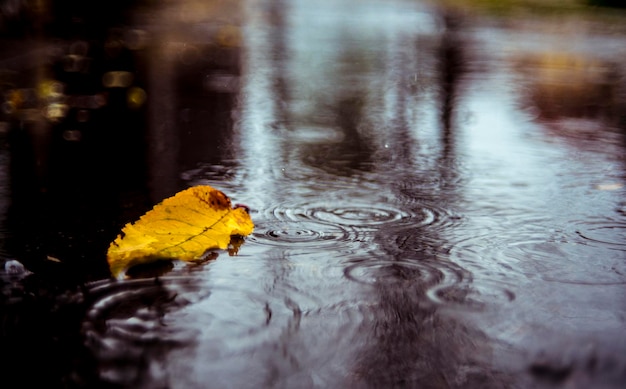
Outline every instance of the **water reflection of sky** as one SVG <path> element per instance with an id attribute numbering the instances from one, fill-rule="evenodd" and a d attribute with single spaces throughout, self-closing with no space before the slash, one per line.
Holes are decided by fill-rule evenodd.
<path id="1" fill-rule="evenodd" d="M 511 346 L 526 348 L 529 353 L 540 352 L 543 338 L 553 320 L 569 320 L 568 333 L 562 341 L 620 329 L 619 308 L 623 303 L 622 283 L 623 253 L 619 248 L 586 249 L 592 243 L 580 239 L 579 224 L 595 216 L 615 214 L 616 193 L 597 191 L 598 182 L 621 182 L 623 165 L 612 154 L 580 152 L 547 135 L 542 123 L 534 122 L 532 112 L 521 109 L 519 75 L 514 72 L 513 60 L 497 50 L 498 32 L 479 30 L 468 38 L 483 70 L 466 74 L 457 97 L 454 155 L 448 156 L 458 163 L 456 194 L 441 191 L 442 201 L 457 210 L 461 220 L 442 232 L 445 242 L 438 255 L 470 271 L 473 282 L 465 303 L 491 307 L 480 319 L 490 335 Z M 250 64 L 257 69 L 271 64 L 280 68 L 289 87 L 286 95 L 277 95 L 271 80 L 250 89 L 249 112 L 247 128 L 251 166 L 243 171 L 272 172 L 241 184 L 249 189 L 250 202 L 276 209 L 260 228 L 281 214 L 284 238 L 299 231 L 289 223 L 303 226 L 312 198 L 328 207 L 348 208 L 348 204 L 388 202 L 398 207 L 406 207 L 387 193 L 398 189 L 411 191 L 415 199 L 430 193 L 420 193 L 420 174 L 440 176 L 435 181 L 449 180 L 429 158 L 439 147 L 439 124 L 432 112 L 438 109 L 437 91 L 430 86 L 408 91 L 406 80 L 435 74 L 428 37 L 441 31 L 430 14 L 415 13 L 410 17 L 394 8 L 356 10 L 348 17 L 336 10 L 292 4 L 283 29 L 288 37 L 278 60 L 256 58 L 258 51 L 250 47 Z M 329 160 L 319 166 L 303 164 L 302 155 L 308 147 L 342 142 L 331 106 L 356 92 L 365 102 L 357 122 L 377 158 L 372 171 L 363 170 L 364 165 L 346 171 L 349 175 L 326 177 Z M 380 262 L 361 267 L 362 253 L 350 260 L 350 252 L 359 248 L 347 249 L 342 260 L 354 263 L 345 274 L 350 279 L 367 284 L 390 279 L 383 275 L 389 264 Z M 450 284 L 436 289 L 430 297 L 446 305 L 451 285 L 465 277 L 460 269 L 443 270 L 441 263 L 437 269 Z M 411 166 L 417 174 L 406 174 L 403 161 L 385 154 L 400 152 L 408 141 L 413 155 Z M 309 245 L 286 252 L 298 268 L 308 262 Z M 266 99 L 275 104 L 270 112 L 289 121 L 276 123 L 266 109 L 269 103 L 253 105 Z M 589 250 L 606 258 L 602 265 L 588 264 Z M 608 242 L 619 241 L 621 230 L 618 222 L 606 238 Z M 338 157 L 330 147 L 315 149 L 327 153 L 318 162 Z M 496 345 L 494 352 L 516 364 L 517 359 Z M 412 304 L 391 292 L 386 303 Z M 379 11 L 386 12 L 382 18 L 392 23 L 377 23 L 380 19 L 367 17 Z M 359 231 L 356 235 L 368 242 L 376 233 Z M 381 233 L 380 240 L 397 238 L 393 233 Z M 410 129 L 398 137 L 399 122 Z M 326 264 L 307 264 L 323 272 Z M 410 74 L 405 74 L 407 62 L 414 61 Z M 401 327 L 398 331 L 412 337 L 412 331 Z M 417 267 L 422 275 L 429 274 L 427 267 Z M 382 243 L 382 255 L 389 255 L 387 245 Z M 264 187 L 265 202 L 256 195 Z M 381 255 L 381 246 L 373 249 L 373 255 Z M 609 268 L 615 268 L 616 273 L 601 275 Z M 602 308 L 590 307 L 597 298 Z M 401 261 L 394 266 L 414 266 Z M 384 340 L 393 344 L 397 340 L 393 337 Z M 554 300 L 544 301 L 545 296 L 554 296 Z M 404 102 L 407 110 L 397 109 Z"/>

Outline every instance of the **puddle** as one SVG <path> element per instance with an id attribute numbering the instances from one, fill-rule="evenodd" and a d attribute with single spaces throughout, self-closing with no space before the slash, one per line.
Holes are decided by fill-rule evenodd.
<path id="1" fill-rule="evenodd" d="M 590 17 L 584 31 L 571 36 L 566 17 L 560 27 L 550 18 L 528 23 L 467 12 L 444 14 L 442 9 L 423 2 L 322 1 L 314 5 L 300 0 L 211 5 L 188 1 L 151 9 L 132 9 L 129 30 L 113 29 L 101 47 L 86 41 L 72 45 L 60 38 L 53 52 L 84 56 L 100 52 L 107 85 L 81 83 L 83 74 L 62 66 L 51 70 L 51 77 L 65 77 L 44 101 L 50 117 L 41 122 L 33 108 L 34 85 L 25 85 L 23 93 L 7 87 L 8 103 L 0 134 L 0 268 L 0 350 L 11 362 L 2 366 L 0 380 L 27 385 L 43 377 L 51 387 L 218 388 L 313 388 L 444 387 L 448 388 L 593 387 L 619 388 L 626 382 L 624 331 L 626 268 L 624 130 L 624 31 L 609 33 Z M 256 227 L 233 257 L 217 250 L 203 263 L 168 262 L 119 283 L 108 278 L 105 250 L 121 228 L 166 196 L 192 185 L 212 185 L 249 208 Z M 10 82 L 32 80 L 34 70 L 8 47 L 0 71 L 26 73 Z M 35 49 L 28 58 L 44 55 Z"/>

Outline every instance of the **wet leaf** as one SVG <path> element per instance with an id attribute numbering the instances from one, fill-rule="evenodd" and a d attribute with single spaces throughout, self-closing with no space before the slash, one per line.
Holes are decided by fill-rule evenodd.
<path id="1" fill-rule="evenodd" d="M 222 192 L 209 186 L 197 186 L 182 191 L 158 204 L 135 222 L 127 224 L 120 235 L 110 244 L 107 254 L 107 259 L 112 275 L 118 279 L 123 277 L 126 270 L 135 265 L 148 263 L 161 259 L 177 259 L 187 261 L 193 261 L 201 258 L 209 249 L 227 249 L 232 236 L 246 236 L 253 231 L 254 226 L 246 208 L 240 206 L 232 207 L 230 199 Z"/>

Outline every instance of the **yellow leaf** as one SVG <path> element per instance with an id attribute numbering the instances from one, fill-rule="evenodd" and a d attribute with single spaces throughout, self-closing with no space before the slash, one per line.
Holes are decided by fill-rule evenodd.
<path id="1" fill-rule="evenodd" d="M 126 270 L 132 266 L 169 258 L 191 261 L 199 259 L 210 249 L 226 249 L 232 236 L 245 236 L 252 233 L 254 226 L 246 208 L 240 207 L 232 208 L 230 199 L 222 192 L 209 186 L 195 186 L 182 191 L 158 204 L 135 222 L 127 224 L 120 235 L 110 244 L 107 254 L 107 259 L 112 275 L 117 278 L 123 277 Z"/>

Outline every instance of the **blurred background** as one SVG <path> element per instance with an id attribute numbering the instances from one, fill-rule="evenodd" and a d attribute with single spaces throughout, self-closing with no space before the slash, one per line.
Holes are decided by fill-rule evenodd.
<path id="1" fill-rule="evenodd" d="M 180 174 L 201 164 L 233 158 L 233 149 L 225 146 L 235 134 L 242 75 L 246 22 L 263 17 L 272 27 L 274 56 L 284 56 L 291 38 L 285 30 L 289 2 L 273 1 L 109 1 L 105 2 L 5 0 L 0 5 L 1 56 L 0 63 L 1 112 L 0 125 L 4 150 L 4 206 L 10 231 L 19 231 L 15 250 L 28 250 L 27 257 L 76 258 L 79 265 L 103 250 L 102 244 L 89 245 L 95 251 L 81 252 L 70 240 L 90 242 L 99 238 L 83 235 L 92 233 L 109 238 L 122 221 L 141 214 L 147 206 L 183 188 Z M 421 25 L 420 45 L 422 51 L 442 50 L 442 79 L 430 78 L 427 57 L 414 65 L 423 77 L 410 81 L 414 88 L 435 86 L 443 93 L 441 111 L 448 128 L 456 90 L 462 83 L 463 64 L 474 55 L 465 31 L 471 23 L 492 24 L 495 30 L 505 26 L 512 32 L 509 38 L 494 40 L 491 55 L 502 56 L 523 81 L 520 102 L 556 131 L 564 131 L 563 119 L 593 118 L 616 127 L 624 127 L 623 47 L 615 51 L 614 43 L 602 41 L 604 36 L 619 37 L 624 35 L 622 2 L 607 0 L 578 0 L 560 1 L 538 0 L 471 1 L 418 2 L 438 19 L 433 26 Z M 290 71 L 305 75 L 309 68 L 282 70 L 276 61 L 275 78 L 279 104 L 285 105 L 294 92 L 287 79 Z M 345 55 L 345 73 L 352 67 L 370 68 L 377 59 L 370 56 L 367 47 L 353 46 Z M 344 99 L 334 97 L 346 111 L 369 109 L 351 97 Z M 593 122 L 576 121 L 577 133 L 593 132 Z M 298 120 L 296 111 L 282 121 Z M 120 210 L 129 212 L 111 220 Z M 438 39 L 444 39 L 442 47 L 436 48 Z M 51 244 L 56 247 L 48 251 L 42 247 Z M 327 65 L 310 62 L 309 67 Z M 346 147 L 361 147 L 349 142 Z M 327 45 L 344 44 L 340 40 Z M 86 229 L 84 223 L 96 223 Z"/>
<path id="2" fill-rule="evenodd" d="M 2 1 L 0 28 L 2 35 L 0 78 L 2 93 L 2 132 L 4 153 L 8 160 L 3 177 L 9 229 L 21 236 L 13 249 L 24 250 L 27 258 L 63 257 L 80 265 L 102 252 L 104 243 L 124 220 L 138 216 L 151 204 L 181 189 L 179 173 L 199 161 L 221 158 L 220 139 L 230 135 L 241 66 L 241 3 L 228 1 L 153 2 L 149 1 L 85 2 L 75 1 Z M 95 242 L 93 252 L 84 252 L 90 244 L 75 246 L 72 241 Z M 99 268 L 91 262 L 87 268 Z M 198 143 L 209 148 L 195 147 Z M 127 210 L 130 214 L 117 216 Z"/>

